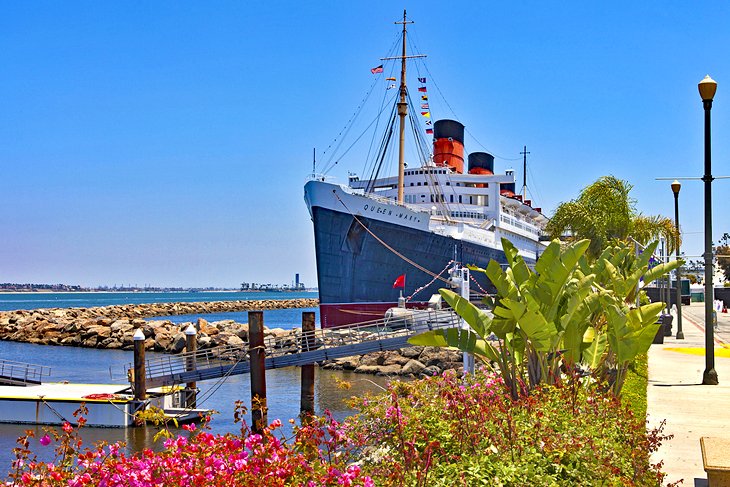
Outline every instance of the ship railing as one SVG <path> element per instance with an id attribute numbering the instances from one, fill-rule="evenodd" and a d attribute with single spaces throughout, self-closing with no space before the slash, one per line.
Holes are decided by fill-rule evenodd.
<path id="1" fill-rule="evenodd" d="M 51 371 L 50 367 L 36 364 L 26 363 L 0 359 L 0 384 L 7 385 L 19 385 L 23 386 L 31 384 L 40 384 L 43 377 L 50 376 Z"/>
<path id="2" fill-rule="evenodd" d="M 500 220 L 501 222 L 528 233 L 533 237 L 538 236 L 539 234 L 539 229 L 533 225 L 515 218 L 508 215 L 500 215 Z"/>
<path id="3" fill-rule="evenodd" d="M 328 351 L 334 356 L 340 347 L 356 350 L 356 355 L 381 350 L 381 342 L 397 339 L 404 343 L 408 337 L 425 331 L 458 327 L 461 319 L 451 310 L 428 310 L 404 309 L 404 315 L 368 322 L 303 332 L 298 327 L 285 334 L 268 334 L 264 339 L 267 360 L 299 355 L 302 359 L 290 365 L 301 365 L 307 363 L 309 352 Z M 145 361 L 146 379 L 152 383 L 162 382 L 166 384 L 184 382 L 185 373 L 205 370 L 208 378 L 224 377 L 230 374 L 248 372 L 249 354 L 249 343 L 245 339 L 242 345 L 227 345 L 159 357 Z M 125 373 L 134 367 L 129 363 L 125 368 Z M 175 377 L 182 378 L 176 381 Z"/>
<path id="4" fill-rule="evenodd" d="M 337 182 L 337 178 L 333 176 L 329 176 L 322 173 L 312 173 L 307 176 L 306 180 L 309 181 L 318 181 L 334 183 Z"/>

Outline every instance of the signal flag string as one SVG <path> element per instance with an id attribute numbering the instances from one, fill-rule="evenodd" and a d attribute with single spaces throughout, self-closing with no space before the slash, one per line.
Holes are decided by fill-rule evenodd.
<path id="1" fill-rule="evenodd" d="M 430 282 L 423 286 L 415 290 L 411 295 L 406 298 L 406 302 L 410 302 L 410 301 L 416 294 L 425 289 L 435 282 L 438 277 L 439 276 L 445 272 L 455 261 L 454 260 L 450 260 L 441 272 L 430 281 Z"/>

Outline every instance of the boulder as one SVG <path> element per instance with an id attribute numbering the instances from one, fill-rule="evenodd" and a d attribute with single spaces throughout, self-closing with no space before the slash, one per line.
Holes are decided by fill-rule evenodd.
<path id="1" fill-rule="evenodd" d="M 211 338 L 204 334 L 202 334 L 198 336 L 197 344 L 199 349 L 201 349 L 210 348 L 211 344 Z"/>
<path id="2" fill-rule="evenodd" d="M 382 359 L 382 365 L 398 365 L 402 366 L 409 362 L 410 359 L 404 357 L 397 351 L 387 351 L 383 352 Z"/>
<path id="3" fill-rule="evenodd" d="M 121 348 L 122 344 L 118 339 L 113 337 L 109 337 L 99 342 L 98 345 L 99 348 L 113 349 L 117 349 Z"/>
<path id="4" fill-rule="evenodd" d="M 440 369 L 436 366 L 431 365 L 433 366 L 427 366 L 421 373 L 422 376 L 428 376 L 430 377 L 439 375 L 441 373 Z"/>
<path id="5" fill-rule="evenodd" d="M 230 335 L 225 339 L 225 344 L 231 346 L 243 347 L 245 343 L 236 335 Z"/>
<path id="6" fill-rule="evenodd" d="M 403 375 L 411 375 L 409 374 L 417 375 L 421 374 L 426 368 L 424 364 L 416 360 L 411 359 L 403 366 L 400 372 Z"/>
<path id="7" fill-rule="evenodd" d="M 134 325 L 127 320 L 123 320 L 115 320 L 110 326 L 110 330 L 112 334 L 124 334 L 134 329 Z"/>
<path id="8" fill-rule="evenodd" d="M 355 370 L 356 373 L 360 373 L 380 375 L 398 375 L 401 370 L 401 366 L 397 365 L 378 366 L 368 365 L 359 365 Z"/>
<path id="9" fill-rule="evenodd" d="M 460 352 L 456 352 L 438 348 L 426 347 L 418 359 L 427 366 L 435 365 L 438 366 L 445 363 L 452 362 L 459 359 Z"/>
<path id="10" fill-rule="evenodd" d="M 169 350 L 174 353 L 178 353 L 182 352 L 185 348 L 186 344 L 186 337 L 183 332 L 177 332 L 172 339 L 171 343 L 169 347 Z"/>
<path id="11" fill-rule="evenodd" d="M 208 327 L 208 321 L 201 317 L 199 317 L 194 326 L 198 332 L 203 332 L 208 333 L 207 329 Z"/>
<path id="12" fill-rule="evenodd" d="M 411 347 L 407 347 L 400 350 L 400 354 L 404 357 L 411 359 L 418 358 L 422 352 L 424 347 L 420 346 L 415 346 Z"/>
<path id="13" fill-rule="evenodd" d="M 360 356 L 352 356 L 350 357 L 339 358 L 332 361 L 332 363 L 337 364 L 341 369 L 348 370 L 355 370 L 360 364 Z"/>
<path id="14" fill-rule="evenodd" d="M 374 366 L 383 365 L 384 359 L 382 352 L 374 352 L 367 354 L 363 355 L 360 360 L 360 365 L 365 366 Z"/>
<path id="15" fill-rule="evenodd" d="M 248 341 L 249 331 L 249 325 L 246 323 L 240 323 L 236 324 L 238 325 L 236 329 L 236 335 L 240 338 L 245 341 Z"/>

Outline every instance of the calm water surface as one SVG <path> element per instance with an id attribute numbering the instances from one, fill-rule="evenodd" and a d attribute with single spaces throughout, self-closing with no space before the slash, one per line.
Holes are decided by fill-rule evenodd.
<path id="1" fill-rule="evenodd" d="M 47 346 L 0 341 L 0 358 L 46 365 L 52 368 L 50 382 L 63 381 L 99 383 L 127 383 L 111 377 L 120 377 L 133 360 L 131 351 L 104 350 L 70 347 Z M 42 307 L 84 307 L 134 303 L 189 301 L 210 301 L 225 300 L 221 295 L 233 296 L 228 299 L 254 299 L 255 294 L 259 295 L 258 299 L 282 299 L 296 297 L 316 297 L 316 293 L 104 293 L 93 293 L 89 300 L 80 299 L 81 293 L 64 293 L 64 296 L 35 295 L 0 295 L 0 309 L 32 309 Z M 354 412 L 344 404 L 344 400 L 370 392 L 377 392 L 388 383 L 384 378 L 337 371 L 317 370 L 315 386 L 315 407 L 318 415 L 329 409 L 337 419 L 343 419 Z M 199 406 L 218 411 L 211 424 L 213 433 L 237 432 L 240 427 L 233 422 L 234 401 L 241 400 L 248 405 L 250 401 L 250 380 L 248 375 L 232 376 L 223 381 L 214 380 L 197 383 L 200 389 Z M 299 386 L 300 368 L 287 368 L 268 371 L 266 377 L 270 421 L 279 417 L 288 429 L 288 418 L 295 418 L 299 412 L 300 391 Z M 152 438 L 156 431 L 152 426 L 126 429 L 96 428 L 82 428 L 82 437 L 87 445 L 99 441 L 126 441 L 134 451 L 153 446 Z M 35 431 L 38 438 L 44 434 L 42 426 L 0 424 L 0 478 L 9 468 L 17 438 L 28 429 Z M 266 326 L 288 328 L 300 325 L 302 309 L 292 310 L 272 310 L 263 312 Z M 211 315 L 190 315 L 171 317 L 176 322 L 194 321 L 199 316 L 212 321 L 226 319 L 247 322 L 246 313 L 219 313 Z M 352 382 L 352 390 L 341 390 L 337 385 L 338 379 Z M 50 447 L 42 447 L 34 439 L 34 452 L 50 452 Z M 147 353 L 148 358 L 154 358 L 157 354 Z M 191 299 L 178 299 L 186 296 Z"/>
<path id="2" fill-rule="evenodd" d="M 91 307 L 126 304 L 140 304 L 178 302 L 197 302 L 276 299 L 317 298 L 318 292 L 174 292 L 170 293 L 152 292 L 125 293 L 120 292 L 98 292 L 94 293 L 0 293 L 0 311 L 20 309 L 85 307 Z"/>

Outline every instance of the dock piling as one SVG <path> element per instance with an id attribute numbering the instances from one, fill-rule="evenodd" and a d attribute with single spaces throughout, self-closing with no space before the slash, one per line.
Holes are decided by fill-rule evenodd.
<path id="1" fill-rule="evenodd" d="M 186 371 L 192 371 L 196 370 L 196 360 L 195 353 L 197 349 L 197 329 L 191 324 L 185 329 L 186 343 L 186 351 L 189 355 L 186 360 Z M 186 383 L 185 407 L 190 408 L 196 408 L 197 385 L 195 381 Z"/>
<path id="2" fill-rule="evenodd" d="M 248 313 L 249 329 L 249 354 L 250 366 L 251 398 L 252 430 L 256 433 L 262 433 L 268 424 L 267 415 L 266 383 L 265 376 L 265 355 L 264 334 L 263 311 L 251 311 Z"/>
<path id="3" fill-rule="evenodd" d="M 300 415 L 303 422 L 309 416 L 314 414 L 314 405 L 315 391 L 314 387 L 315 373 L 314 364 L 306 364 L 301 367 L 301 378 Z M 306 352 L 314 349 L 315 341 L 315 312 L 302 312 L 302 324 L 301 347 L 302 352 Z"/>
<path id="4" fill-rule="evenodd" d="M 133 386 L 135 399 L 142 401 L 146 399 L 146 381 L 145 358 L 145 335 L 141 328 L 136 330 L 133 336 L 134 350 L 134 369 Z"/>

